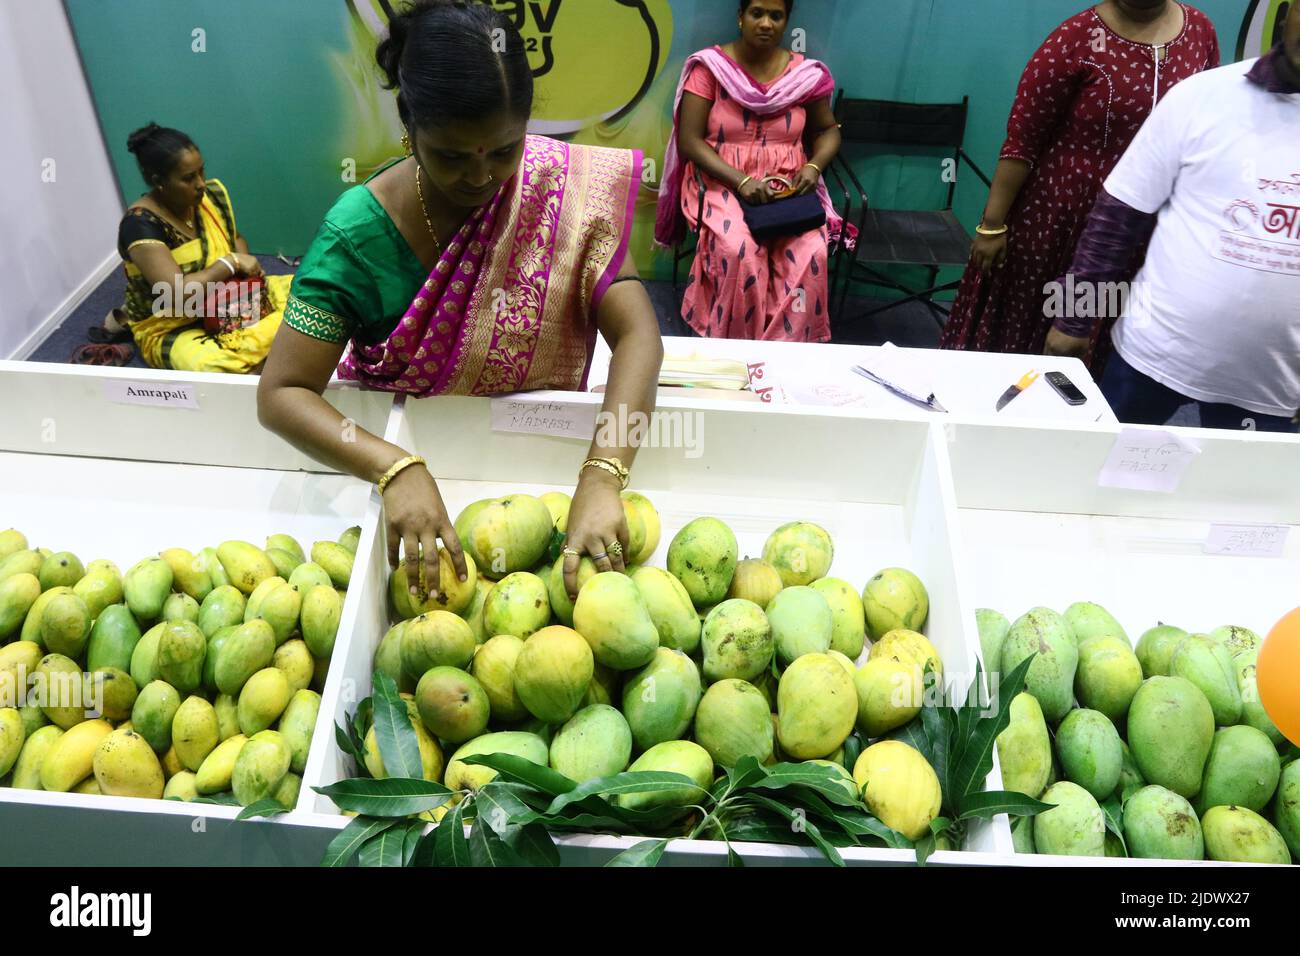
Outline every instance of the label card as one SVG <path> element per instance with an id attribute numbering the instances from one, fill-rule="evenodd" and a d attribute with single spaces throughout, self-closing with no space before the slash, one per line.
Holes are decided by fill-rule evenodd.
<path id="1" fill-rule="evenodd" d="M 111 379 L 103 382 L 104 396 L 108 401 L 119 404 L 128 404 L 161 407 L 176 407 L 198 410 L 199 406 L 197 395 L 197 386 L 192 383 L 156 383 L 129 381 Z"/>
<path id="2" fill-rule="evenodd" d="M 595 433 L 596 417 L 600 407 L 596 405 L 531 399 L 524 397 L 504 397 L 491 399 L 491 419 L 493 431 L 536 434 L 579 439 L 590 441 Z"/>
<path id="3" fill-rule="evenodd" d="M 1163 431 L 1125 428 L 1121 431 L 1099 476 L 1098 483 L 1101 487 L 1165 493 L 1172 493 L 1176 491 L 1186 470 L 1200 450 L 1196 445 L 1170 432 Z"/>
<path id="4" fill-rule="evenodd" d="M 1213 524 L 1204 546 L 1204 553 L 1234 556 L 1266 558 L 1278 558 L 1284 555 L 1290 528 L 1286 526 L 1235 524 Z"/>

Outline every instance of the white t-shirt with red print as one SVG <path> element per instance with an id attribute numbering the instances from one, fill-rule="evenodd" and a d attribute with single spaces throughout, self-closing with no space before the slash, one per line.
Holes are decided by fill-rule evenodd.
<path id="1" fill-rule="evenodd" d="M 1143 374 L 1194 400 L 1235 405 L 1260 414 L 1291 417 L 1300 407 L 1300 94 L 1271 93 L 1246 77 L 1256 61 L 1250 60 L 1202 73 L 1177 85 L 1154 111 L 1104 186 L 1112 196 L 1143 212 L 1158 213 L 1158 224 L 1126 310 L 1113 332 L 1114 346 L 1123 359 Z"/>

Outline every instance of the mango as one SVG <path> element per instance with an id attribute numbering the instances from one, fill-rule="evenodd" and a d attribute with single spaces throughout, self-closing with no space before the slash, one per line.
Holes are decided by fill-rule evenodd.
<path id="1" fill-rule="evenodd" d="M 27 700 L 35 699 L 51 723 L 67 730 L 86 720 L 91 702 L 85 699 L 83 673 L 79 665 L 69 658 L 58 654 L 49 654 L 42 658 L 35 669 Z"/>
<path id="2" fill-rule="evenodd" d="M 648 749 L 628 768 L 629 772 L 658 772 L 677 773 L 690 778 L 699 790 L 665 790 L 620 794 L 615 799 L 621 807 L 631 810 L 648 810 L 663 807 L 688 807 L 699 802 L 713 780 L 714 763 L 708 751 L 695 742 L 687 740 L 672 740 L 659 743 Z"/>
<path id="3" fill-rule="evenodd" d="M 667 556 L 667 570 L 681 582 L 697 609 L 717 604 L 726 597 L 737 563 L 738 547 L 734 532 L 718 518 L 702 517 L 689 522 L 679 530 L 670 543 Z"/>
<path id="4" fill-rule="evenodd" d="M 302 777 L 291 771 L 284 776 L 272 795 L 273 799 L 286 808 L 291 810 L 296 806 L 301 792 Z"/>
<path id="5" fill-rule="evenodd" d="M 471 603 L 460 615 L 468 623 L 475 638 L 476 644 L 483 644 L 493 635 L 487 634 L 484 618 L 484 613 L 486 598 L 494 587 L 494 583 L 480 576 L 476 582 L 475 594 Z M 550 580 L 553 575 L 547 578 L 548 595 L 551 587 Z"/>
<path id="6" fill-rule="evenodd" d="M 407 701 L 408 717 L 416 737 L 421 759 L 422 777 L 433 782 L 441 781 L 444 770 L 444 754 L 438 743 L 424 727 L 413 704 Z M 372 725 L 364 740 L 365 768 L 374 779 L 385 779 L 388 773 L 378 746 L 375 730 Z"/>
<path id="7" fill-rule="evenodd" d="M 37 669 L 43 656 L 43 649 L 39 643 L 19 640 L 0 647 L 0 706 L 15 707 L 21 702 L 30 679 Z"/>
<path id="8" fill-rule="evenodd" d="M 500 579 L 485 599 L 484 612 L 484 630 L 494 636 L 498 634 L 511 634 L 524 639 L 549 624 L 551 611 L 546 587 L 538 576 L 528 572 L 513 572 Z"/>
<path id="9" fill-rule="evenodd" d="M 660 646 L 693 654 L 700 644 L 702 625 L 686 589 L 677 578 L 660 568 L 641 567 L 630 573 L 630 577 L 641 596 L 658 635 Z"/>
<path id="10" fill-rule="evenodd" d="M 1222 645 L 1234 659 L 1245 653 L 1257 652 L 1262 642 L 1261 637 L 1253 631 L 1245 627 L 1233 625 L 1226 625 L 1215 628 L 1206 635 L 1211 640 Z"/>
<path id="11" fill-rule="evenodd" d="M 249 737 L 239 750 L 232 770 L 231 785 L 236 800 L 243 806 L 248 806 L 258 801 L 272 796 L 289 770 L 291 759 L 289 746 L 278 732 L 268 729 L 259 732 Z"/>
<path id="12" fill-rule="evenodd" d="M 0 708 L 0 780 L 4 777 L 16 763 L 26 741 L 26 729 L 21 715 L 16 708 Z"/>
<path id="13" fill-rule="evenodd" d="M 771 629 L 776 657 L 781 666 L 787 666 L 801 655 L 815 653 L 823 654 L 830 648 L 833 632 L 833 617 L 829 606 L 822 594 L 807 586 L 788 586 L 777 595 L 765 610 Z"/>
<path id="14" fill-rule="evenodd" d="M 295 567 L 300 566 L 306 562 L 306 555 L 301 545 L 294 536 L 280 533 L 267 536 L 265 549 L 268 553 L 272 550 L 279 550 L 286 553 L 296 562 Z M 355 547 L 350 549 L 355 554 Z M 359 539 L 359 528 L 356 533 Z"/>
<path id="15" fill-rule="evenodd" d="M 417 678 L 407 675 L 402 665 L 401 648 L 401 639 L 408 621 L 402 621 L 388 630 L 381 640 L 374 657 L 374 670 L 385 673 L 397 684 L 399 691 L 414 693 Z"/>
<path id="16" fill-rule="evenodd" d="M 1278 831 L 1282 835 L 1292 854 L 1296 859 L 1300 861 L 1300 760 L 1292 760 L 1282 769 L 1274 803 L 1274 822 Z"/>
<path id="17" fill-rule="evenodd" d="M 1080 647 L 1089 640 L 1095 637 L 1109 637 L 1122 639 L 1127 646 L 1132 646 L 1125 631 L 1116 619 L 1100 605 L 1089 602 L 1077 602 L 1066 609 L 1063 616 Z"/>
<path id="18" fill-rule="evenodd" d="M 512 731 L 485 734 L 467 742 L 454 752 L 447 765 L 444 785 L 454 791 L 477 791 L 497 776 L 496 770 L 480 765 L 470 765 L 463 762 L 466 757 L 500 753 L 512 755 L 544 767 L 549 765 L 549 748 L 543 739 L 532 733 Z"/>
<path id="19" fill-rule="evenodd" d="M 934 770 L 919 751 L 899 741 L 885 740 L 874 744 L 862 751 L 854 765 L 853 777 L 870 811 L 885 824 L 913 841 L 930 832 L 930 824 L 940 813 L 942 801 L 941 785 Z"/>
<path id="20" fill-rule="evenodd" d="M 572 503 L 571 495 L 561 492 L 548 492 L 539 496 L 539 500 L 546 506 L 552 518 L 553 525 L 562 533 L 567 529 L 567 519 Z"/>
<path id="21" fill-rule="evenodd" d="M 114 667 L 107 667 L 85 674 L 83 689 L 83 701 L 87 702 L 87 709 L 95 716 L 103 716 L 114 722 L 120 722 L 130 720 L 138 693 L 134 683 L 126 672 Z"/>
<path id="22" fill-rule="evenodd" d="M 762 608 L 744 599 L 729 599 L 718 604 L 709 613 L 703 624 L 701 638 L 703 653 L 702 673 L 706 681 L 710 683 L 727 679 L 754 681 L 768 669 L 775 651 L 771 625 Z"/>
<path id="23" fill-rule="evenodd" d="M 205 795 L 223 792 L 231 788 L 234 767 L 239 754 L 248 739 L 244 734 L 238 734 L 220 742 L 204 760 L 195 776 L 195 789 L 198 794 Z"/>
<path id="24" fill-rule="evenodd" d="M 320 694 L 307 689 L 301 689 L 294 694 L 280 719 L 278 729 L 290 749 L 291 757 L 290 770 L 297 774 L 301 774 L 305 767 L 321 703 Z"/>
<path id="25" fill-rule="evenodd" d="M 1077 709 L 1070 712 L 1061 723 L 1056 733 L 1056 745 L 1066 779 L 1082 787 L 1100 802 L 1114 793 L 1119 784 L 1123 760 L 1122 743 L 1113 723 L 1102 712 L 1086 709 Z"/>
<path id="26" fill-rule="evenodd" d="M 163 795 L 165 782 L 161 766 L 156 755 L 144 738 L 134 731 L 124 731 L 119 729 L 105 737 L 94 754 L 92 764 L 93 772 L 101 793 L 108 795 L 160 799 Z"/>
<path id="27" fill-rule="evenodd" d="M 302 562 L 289 552 L 282 549 L 268 548 L 265 553 L 275 567 L 277 575 L 283 578 L 287 581 L 294 571 Z"/>
<path id="28" fill-rule="evenodd" d="M 291 697 L 291 688 L 284 672 L 274 667 L 267 667 L 253 674 L 240 690 L 238 698 L 238 718 L 241 732 L 251 737 L 273 726 L 287 706 Z"/>
<path id="29" fill-rule="evenodd" d="M 16 529 L 11 528 L 0 532 L 0 559 L 4 559 L 17 552 L 28 550 L 29 546 L 28 540 L 24 534 Z"/>
<path id="30" fill-rule="evenodd" d="M 213 589 L 202 602 L 196 622 L 204 636 L 210 639 L 218 630 L 243 623 L 247 603 L 243 594 L 232 585 L 223 585 Z"/>
<path id="31" fill-rule="evenodd" d="M 1264 818 L 1248 808 L 1233 806 L 1216 806 L 1206 811 L 1201 820 L 1207 858 L 1221 862 L 1230 862 L 1285 865 L 1291 862 L 1287 845 L 1282 835 Z"/>
<path id="32" fill-rule="evenodd" d="M 126 603 L 137 620 L 141 622 L 153 622 L 160 618 L 163 606 L 173 586 L 173 574 L 169 565 L 160 557 L 142 559 L 129 569 L 123 579 L 123 590 Z"/>
<path id="33" fill-rule="evenodd" d="M 403 672 L 415 682 L 431 667 L 444 666 L 464 668 L 470 661 L 477 646 L 469 626 L 462 618 L 445 611 L 431 611 L 406 622 L 400 641 L 400 652 Z"/>
<path id="34" fill-rule="evenodd" d="M 150 628 L 136 643 L 132 653 L 129 671 L 137 687 L 142 687 L 160 677 L 157 666 L 158 650 L 162 634 L 167 622 L 162 622 Z"/>
<path id="35" fill-rule="evenodd" d="M 1081 642 L 1079 653 L 1079 661 L 1075 677 L 1075 693 L 1082 707 L 1101 712 L 1115 724 L 1122 723 L 1131 701 L 1143 681 L 1142 665 L 1125 637 L 1100 636 Z"/>
<path id="36" fill-rule="evenodd" d="M 62 729 L 54 725 L 45 725 L 27 736 L 14 766 L 10 786 L 15 789 L 42 790 L 41 770 L 46 758 L 51 750 L 64 733 Z"/>
<path id="37" fill-rule="evenodd" d="M 162 621 L 175 621 L 184 620 L 193 623 L 197 623 L 198 615 L 200 608 L 199 604 L 187 594 L 179 593 L 172 593 L 164 604 L 162 615 Z"/>
<path id="38" fill-rule="evenodd" d="M 1163 624 L 1148 630 L 1141 636 L 1135 649 L 1145 678 L 1169 675 L 1172 656 L 1178 645 L 1189 636 L 1187 632 L 1179 628 Z"/>
<path id="39" fill-rule="evenodd" d="M 641 667 L 650 661 L 659 645 L 659 636 L 638 588 L 627 575 L 616 572 L 604 572 L 596 575 L 585 584 L 579 594 L 574 609 L 574 628 L 591 646 L 595 661 L 616 670 L 629 670 Z M 500 582 L 489 597 L 485 615 L 491 624 L 492 603 L 508 579 Z"/>
<path id="40" fill-rule="evenodd" d="M 809 653 L 798 657 L 781 675 L 778 691 L 779 740 L 786 755 L 799 760 L 826 757 L 840 747 L 853 730 L 858 713 L 858 700 L 853 681 L 840 664 L 828 654 Z"/>
<path id="41" fill-rule="evenodd" d="M 309 688 L 314 675 L 315 662 L 304 641 L 300 639 L 295 639 L 286 642 L 276 649 L 271 662 L 271 666 L 283 672 L 288 682 L 291 694 Z"/>
<path id="42" fill-rule="evenodd" d="M 93 773 L 95 754 L 103 740 L 113 731 L 111 724 L 105 719 L 85 720 L 70 728 L 57 739 L 50 748 L 40 768 L 41 789 L 51 792 L 69 792 Z"/>
<path id="43" fill-rule="evenodd" d="M 251 595 L 264 580 L 278 576 L 276 567 L 263 550 L 246 541 L 232 540 L 220 544 L 216 549 L 218 560 L 228 579 L 242 594 Z"/>
<path id="44" fill-rule="evenodd" d="M 190 772 L 186 770 L 176 750 L 174 745 L 163 753 L 160 759 L 164 774 L 165 779 L 169 780 L 179 774 Z"/>
<path id="45" fill-rule="evenodd" d="M 723 767 L 733 767 L 743 756 L 754 756 L 760 764 L 772 763 L 774 755 L 774 730 L 767 701 L 758 689 L 746 681 L 735 679 L 723 679 L 710 686 L 701 699 L 696 711 L 694 735 L 696 741 L 707 751 L 714 762 Z"/>
<path id="46" fill-rule="evenodd" d="M 172 748 L 181 767 L 194 772 L 198 771 L 207 755 L 218 745 L 220 739 L 217 715 L 212 705 L 201 697 L 192 695 L 184 699 L 174 716 L 172 726 Z"/>
<path id="47" fill-rule="evenodd" d="M 168 682 L 183 695 L 198 690 L 202 682 L 203 664 L 207 646 L 207 641 L 197 625 L 186 620 L 164 622 L 158 642 L 156 665 L 158 677 Z"/>
<path id="48" fill-rule="evenodd" d="M 462 543 L 463 548 L 467 547 L 466 541 L 469 535 L 470 527 L 478 515 L 498 499 L 488 498 L 473 502 L 461 511 L 456 518 L 453 526 L 457 537 Z"/>
<path id="49" fill-rule="evenodd" d="M 287 583 L 298 588 L 304 595 L 314 587 L 320 586 L 333 587 L 333 581 L 325 569 L 314 563 L 308 562 L 296 566 L 286 580 Z"/>
<path id="50" fill-rule="evenodd" d="M 36 730 L 51 723 L 39 704 L 30 702 L 24 706 L 17 708 L 24 725 L 26 736 L 30 737 Z"/>
<path id="51" fill-rule="evenodd" d="M 1147 782 L 1143 776 L 1133 756 L 1130 748 L 1126 742 L 1121 741 L 1122 759 L 1120 779 L 1116 792 L 1121 797 L 1121 802 L 1125 802 L 1136 792 L 1146 786 Z"/>
<path id="52" fill-rule="evenodd" d="M 1037 799 L 1047 787 L 1052 768 L 1052 748 L 1047 726 L 1041 707 L 1033 695 L 1023 692 L 1014 697 L 1010 706 L 1010 723 L 996 738 L 996 747 L 1004 789 L 1021 793 Z"/>
<path id="53" fill-rule="evenodd" d="M 1222 728 L 1215 732 L 1204 770 L 1201 787 L 1194 804 L 1200 813 L 1214 806 L 1234 806 L 1245 807 L 1258 813 L 1263 811 L 1273 797 L 1280 778 L 1281 768 L 1277 749 L 1264 733 L 1252 727 L 1242 725 Z"/>
<path id="54" fill-rule="evenodd" d="M 49 652 L 61 654 L 74 659 L 80 659 L 87 643 L 92 625 L 90 613 L 85 601 L 74 593 L 66 592 L 54 595 L 43 608 L 41 619 L 41 641 Z"/>
<path id="55" fill-rule="evenodd" d="M 1140 771 L 1148 782 L 1161 786 L 1189 799 L 1200 790 L 1204 767 L 1209 754 L 1215 729 L 1213 710 L 1204 694 L 1192 683 L 1181 677 L 1153 677 L 1147 679 L 1134 697 L 1128 714 L 1128 743 Z"/>
<path id="56" fill-rule="evenodd" d="M 852 674 L 857 703 L 856 726 L 865 738 L 874 739 L 908 723 L 920 713 L 924 700 L 924 692 L 921 669 L 913 662 L 880 657 L 865 663 Z"/>
<path id="57" fill-rule="evenodd" d="M 1135 792 L 1123 805 L 1123 829 L 1130 857 L 1155 859 L 1200 860 L 1204 858 L 1204 842 L 1200 822 L 1190 803 L 1184 798 L 1160 786 L 1146 786 Z"/>
<path id="58" fill-rule="evenodd" d="M 6 640 L 19 631 L 33 605 L 41 595 L 40 581 L 34 575 L 27 573 L 19 573 L 0 581 L 0 641 Z"/>
<path id="59" fill-rule="evenodd" d="M 84 567 L 76 555 L 69 552 L 60 552 L 51 555 L 44 560 L 37 575 L 43 591 L 56 587 L 64 587 L 71 588 L 81 580 L 85 573 Z"/>
<path id="60" fill-rule="evenodd" d="M 140 690 L 132 707 L 131 720 L 136 732 L 142 736 L 156 752 L 165 753 L 172 745 L 172 725 L 181 703 L 177 690 L 163 680 L 155 680 Z"/>
<path id="61" fill-rule="evenodd" d="M 159 556 L 171 569 L 173 580 L 172 585 L 173 589 L 201 603 L 214 588 L 210 572 L 206 560 L 182 548 L 170 548 L 160 552 Z"/>
<path id="62" fill-rule="evenodd" d="M 527 717 L 528 713 L 516 689 L 514 673 L 516 661 L 525 644 L 522 640 L 512 635 L 496 635 L 478 647 L 471 663 L 470 672 L 479 683 L 488 699 L 491 718 L 498 721 L 517 721 Z"/>
<path id="63" fill-rule="evenodd" d="M 1241 723 L 1252 727 L 1266 734 L 1276 747 L 1281 747 L 1285 742 L 1285 738 L 1273 722 L 1261 702 L 1256 679 L 1257 651 L 1241 652 L 1233 658 L 1234 667 L 1236 671 L 1238 686 L 1242 699 L 1242 710 Z"/>
<path id="64" fill-rule="evenodd" d="M 463 549 L 472 556 L 480 574 L 496 581 L 509 574 L 535 567 L 541 560 L 549 547 L 555 526 L 551 513 L 538 498 L 525 494 L 514 494 L 469 506 L 475 510 L 462 532 L 460 522 L 465 516 L 464 512 L 456 525 Z"/>
<path id="65" fill-rule="evenodd" d="M 285 643 L 297 633 L 302 604 L 302 594 L 295 588 L 286 583 L 268 590 L 259 604 L 255 616 L 271 625 L 277 647 Z"/>
<path id="66" fill-rule="evenodd" d="M 1021 854 L 1033 854 L 1037 852 L 1033 836 L 1033 817 L 1014 817 L 1011 827 L 1013 846 L 1016 853 Z"/>
<path id="67" fill-rule="evenodd" d="M 1025 689 L 1037 698 L 1047 721 L 1053 724 L 1065 716 L 1073 705 L 1075 676 L 1080 651 L 1068 624 L 1062 616 L 1047 608 L 1039 607 L 1031 610 L 1018 619 L 1012 626 L 1003 645 L 999 671 L 1008 674 L 1031 654 L 1036 654 L 1026 676 Z"/>
<path id="68" fill-rule="evenodd" d="M 104 610 L 110 606 L 121 604 L 125 600 L 121 576 L 111 571 L 101 570 L 94 572 L 88 572 L 73 588 L 73 593 L 85 601 L 93 623 Z M 0 598 L 0 608 L 4 601 Z M 0 587 L 1 594 L 4 587 Z"/>
<path id="69" fill-rule="evenodd" d="M 770 534 L 764 545 L 762 558 L 776 569 L 785 587 L 809 585 L 827 574 L 832 563 L 834 551 L 832 539 L 824 528 L 809 522 L 790 522 L 780 526 Z"/>
<path id="70" fill-rule="evenodd" d="M 988 674 L 998 673 L 1000 669 L 1001 653 L 1002 646 L 1010 629 L 1010 621 L 998 611 L 980 607 L 976 612 L 976 619 L 981 649 L 981 655 L 984 671 Z"/>
<path id="71" fill-rule="evenodd" d="M 1227 726 L 1237 723 L 1241 719 L 1242 701 L 1235 668 L 1226 647 L 1200 635 L 1192 635 L 1177 646 L 1170 663 L 1170 675 L 1185 678 L 1197 686 L 1210 702 L 1217 726 Z"/>
<path id="72" fill-rule="evenodd" d="M 738 562 L 725 599 L 739 599 L 751 601 L 761 608 L 767 606 L 770 602 L 783 588 L 784 584 L 779 573 L 773 565 L 761 559 L 747 558 Z"/>
<path id="73" fill-rule="evenodd" d="M 182 771 L 167 780 L 163 793 L 163 799 L 173 799 L 188 802 L 195 800 L 199 795 L 197 788 L 197 775 L 189 771 Z"/>
<path id="74" fill-rule="evenodd" d="M 302 638 L 314 658 L 328 658 L 332 653 L 341 617 L 343 602 L 337 591 L 331 587 L 315 586 L 303 594 L 300 619 Z"/>
<path id="75" fill-rule="evenodd" d="M 865 642 L 865 608 L 855 587 L 839 578 L 823 577 L 813 582 L 810 587 L 825 599 L 831 611 L 832 619 L 832 630 L 830 648 L 843 654 L 853 662 L 861 655 Z"/>
<path id="76" fill-rule="evenodd" d="M 865 585 L 862 594 L 867 629 L 872 640 L 878 640 L 891 631 L 901 629 L 919 632 L 928 618 L 929 598 L 924 585 L 916 575 L 904 568 L 886 568 L 876 573 Z"/>
<path id="77" fill-rule="evenodd" d="M 0 559 L 0 583 L 17 574 L 29 574 L 37 578 L 39 584 L 39 574 L 45 558 L 35 551 L 22 549 Z"/>
<path id="78" fill-rule="evenodd" d="M 515 688 L 523 704 L 532 715 L 545 722 L 558 724 L 568 720 L 580 707 L 594 673 L 594 658 L 590 644 L 577 631 L 556 625 L 539 630 L 528 638 L 516 659 L 514 669 Z"/>
<path id="79" fill-rule="evenodd" d="M 914 664 L 925 674 L 927 667 L 934 676 L 925 679 L 928 687 L 931 681 L 943 682 L 943 665 L 937 650 L 930 641 L 918 632 L 901 629 L 887 633 L 873 644 L 867 660 L 888 659 Z"/>
<path id="80" fill-rule="evenodd" d="M 1106 830 L 1103 812 L 1095 798 L 1085 789 L 1069 781 L 1062 781 L 1052 785 L 1041 795 L 1042 802 L 1052 804 L 1054 808 L 1035 816 L 1034 841 L 1039 854 L 1075 856 L 1104 856 Z"/>
<path id="81" fill-rule="evenodd" d="M 662 525 L 658 512 L 648 498 L 634 491 L 623 491 L 621 496 L 625 502 L 631 504 L 640 518 L 645 529 L 643 543 L 639 549 L 629 549 L 629 563 L 641 565 L 650 560 L 656 550 L 661 539 Z M 568 510 L 566 507 L 565 513 L 566 527 Z"/>
<path id="82" fill-rule="evenodd" d="M 445 548 L 440 548 L 438 554 L 438 580 L 435 594 L 425 579 L 424 565 L 419 568 L 419 594 L 412 595 L 405 561 L 390 573 L 389 592 L 398 618 L 409 619 L 432 610 L 442 610 L 461 615 L 474 599 L 477 589 L 478 573 L 473 557 L 467 553 L 463 554 L 466 566 L 466 580 L 460 580 L 451 556 Z"/>
<path id="83" fill-rule="evenodd" d="M 581 783 L 619 773 L 627 768 L 632 752 L 632 735 L 626 719 L 617 709 L 608 705 L 596 704 L 581 709 L 557 731 L 550 745 L 549 756 L 551 767 L 574 782 Z"/>
<path id="84" fill-rule="evenodd" d="M 61 595 L 74 595 L 73 589 L 65 587 L 56 587 L 41 593 L 30 607 L 19 631 L 20 640 L 35 643 L 41 646 L 42 650 L 46 650 L 42 633 L 42 622 L 44 609 L 53 600 Z"/>
<path id="85" fill-rule="evenodd" d="M 621 693 L 622 710 L 638 750 L 645 751 L 661 743 L 682 738 L 690 727 L 703 693 L 699 670 L 694 661 L 680 650 L 660 646 L 650 662 L 639 670 L 630 673 Z"/>
<path id="86" fill-rule="evenodd" d="M 221 693 L 237 696 L 249 678 L 271 664 L 275 651 L 275 637 L 273 629 L 269 623 L 261 619 L 255 619 L 237 627 L 216 649 L 216 659 L 213 671 L 215 685 Z"/>
<path id="87" fill-rule="evenodd" d="M 647 537 L 645 524 L 640 512 L 631 502 L 623 499 L 622 504 L 627 532 L 627 543 L 625 547 L 625 563 L 631 563 L 631 556 L 643 553 Z"/>
<path id="88" fill-rule="evenodd" d="M 424 725 L 436 738 L 452 743 L 460 743 L 482 734 L 486 729 L 490 715 L 490 702 L 481 684 L 470 674 L 458 668 L 446 666 L 430 668 L 419 680 L 415 694 L 418 712 Z"/>

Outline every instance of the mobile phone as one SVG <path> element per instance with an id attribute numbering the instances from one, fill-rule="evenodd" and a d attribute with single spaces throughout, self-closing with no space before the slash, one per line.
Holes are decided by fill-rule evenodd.
<path id="1" fill-rule="evenodd" d="M 1088 399 L 1082 392 L 1068 377 L 1064 372 L 1054 371 L 1046 374 L 1045 379 L 1067 404 L 1074 406 L 1085 404 Z"/>

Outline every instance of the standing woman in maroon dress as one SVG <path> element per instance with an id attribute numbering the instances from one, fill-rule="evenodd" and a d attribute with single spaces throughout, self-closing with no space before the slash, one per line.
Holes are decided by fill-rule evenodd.
<path id="1" fill-rule="evenodd" d="M 1067 20 L 1040 46 L 1022 75 L 990 194 L 968 266 L 941 341 L 941 348 L 1041 354 L 1053 319 L 1046 314 L 1046 288 L 1068 269 L 1081 231 L 1101 186 L 1161 97 L 1183 79 L 1219 65 L 1219 47 L 1214 26 L 1200 10 L 1173 0 L 1107 0 Z M 1108 351 L 1109 323 L 1100 323 L 1093 345 L 1091 368 L 1097 375 Z"/>

